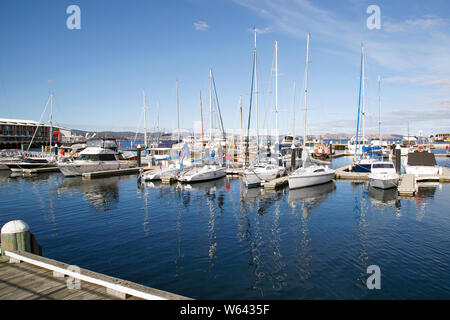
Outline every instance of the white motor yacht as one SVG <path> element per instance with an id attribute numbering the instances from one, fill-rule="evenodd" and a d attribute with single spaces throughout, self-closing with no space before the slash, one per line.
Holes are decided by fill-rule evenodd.
<path id="1" fill-rule="evenodd" d="M 117 151 L 107 148 L 97 147 L 88 147 L 80 152 L 79 157 L 69 162 L 58 163 L 58 166 L 61 172 L 66 176 L 80 176 L 84 173 L 113 170 L 129 168 L 136 166 L 136 161 L 119 160 L 118 153 Z"/>
<path id="2" fill-rule="evenodd" d="M 389 161 L 381 161 L 372 163 L 371 168 L 371 172 L 368 177 L 369 177 L 369 185 L 376 188 L 383 189 L 387 189 L 394 188 L 398 186 L 399 178 L 399 174 L 397 173 L 393 162 Z"/>
<path id="3" fill-rule="evenodd" d="M 438 175 L 442 172 L 442 168 L 437 165 L 434 154 L 430 152 L 424 151 L 416 151 L 408 153 L 407 161 L 405 167 L 406 174 L 413 174 L 417 181 L 439 181 L 439 177 Z"/>

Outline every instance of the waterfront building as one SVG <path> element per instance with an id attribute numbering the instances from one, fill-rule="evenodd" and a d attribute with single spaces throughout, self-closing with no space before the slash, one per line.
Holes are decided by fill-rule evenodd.
<path id="1" fill-rule="evenodd" d="M 42 146 L 48 146 L 50 142 L 50 130 L 52 130 L 52 145 L 57 144 L 67 143 L 74 139 L 70 129 L 65 128 L 58 126 L 40 123 L 32 120 L 24 120 L 0 118 L 0 149 L 16 149 L 27 148 L 33 137 L 34 136 L 33 142 L 31 146 L 33 148 L 39 148 Z"/>

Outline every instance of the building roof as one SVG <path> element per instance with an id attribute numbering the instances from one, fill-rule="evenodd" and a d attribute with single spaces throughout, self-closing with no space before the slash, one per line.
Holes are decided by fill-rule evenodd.
<path id="1" fill-rule="evenodd" d="M 0 118 L 0 124 L 15 125 L 21 125 L 38 126 L 36 125 L 45 126 L 50 126 L 49 124 L 41 123 L 31 120 L 12 119 L 4 118 Z M 55 124 L 51 125 L 55 128 L 65 129 L 67 128 L 61 127 Z M 67 129 L 67 130 L 71 130 L 69 129 Z"/>

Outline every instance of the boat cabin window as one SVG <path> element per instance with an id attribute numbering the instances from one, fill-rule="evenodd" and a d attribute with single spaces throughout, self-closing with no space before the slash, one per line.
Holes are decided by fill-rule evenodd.
<path id="1" fill-rule="evenodd" d="M 383 163 L 381 164 L 373 164 L 373 166 L 371 166 L 375 169 L 388 168 L 394 168 L 394 165 L 392 164 L 387 163 L 383 164 Z"/>
<path id="2" fill-rule="evenodd" d="M 76 158 L 76 160 L 100 161 L 115 161 L 116 159 L 114 154 L 83 154 Z"/>
<path id="3" fill-rule="evenodd" d="M 322 169 L 318 169 L 314 170 L 314 172 L 323 172 L 326 170 Z"/>

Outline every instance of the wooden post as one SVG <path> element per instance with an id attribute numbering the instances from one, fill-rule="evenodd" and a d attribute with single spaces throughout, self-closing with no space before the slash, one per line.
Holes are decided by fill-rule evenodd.
<path id="1" fill-rule="evenodd" d="M 7 223 L 2 227 L 1 232 L 1 250 L 3 256 L 5 251 L 22 251 L 31 252 L 31 236 L 28 225 L 24 221 L 20 220 L 14 220 Z"/>
<path id="2" fill-rule="evenodd" d="M 139 144 L 137 147 L 137 167 L 141 167 L 141 147 Z"/>
<path id="3" fill-rule="evenodd" d="M 291 171 L 295 171 L 296 169 L 296 148 L 294 147 L 292 148 L 291 157 Z"/>
<path id="4" fill-rule="evenodd" d="M 395 158 L 396 164 L 396 170 L 399 175 L 401 172 L 401 150 L 400 148 L 396 148 L 395 150 L 395 154 L 396 160 Z"/>

